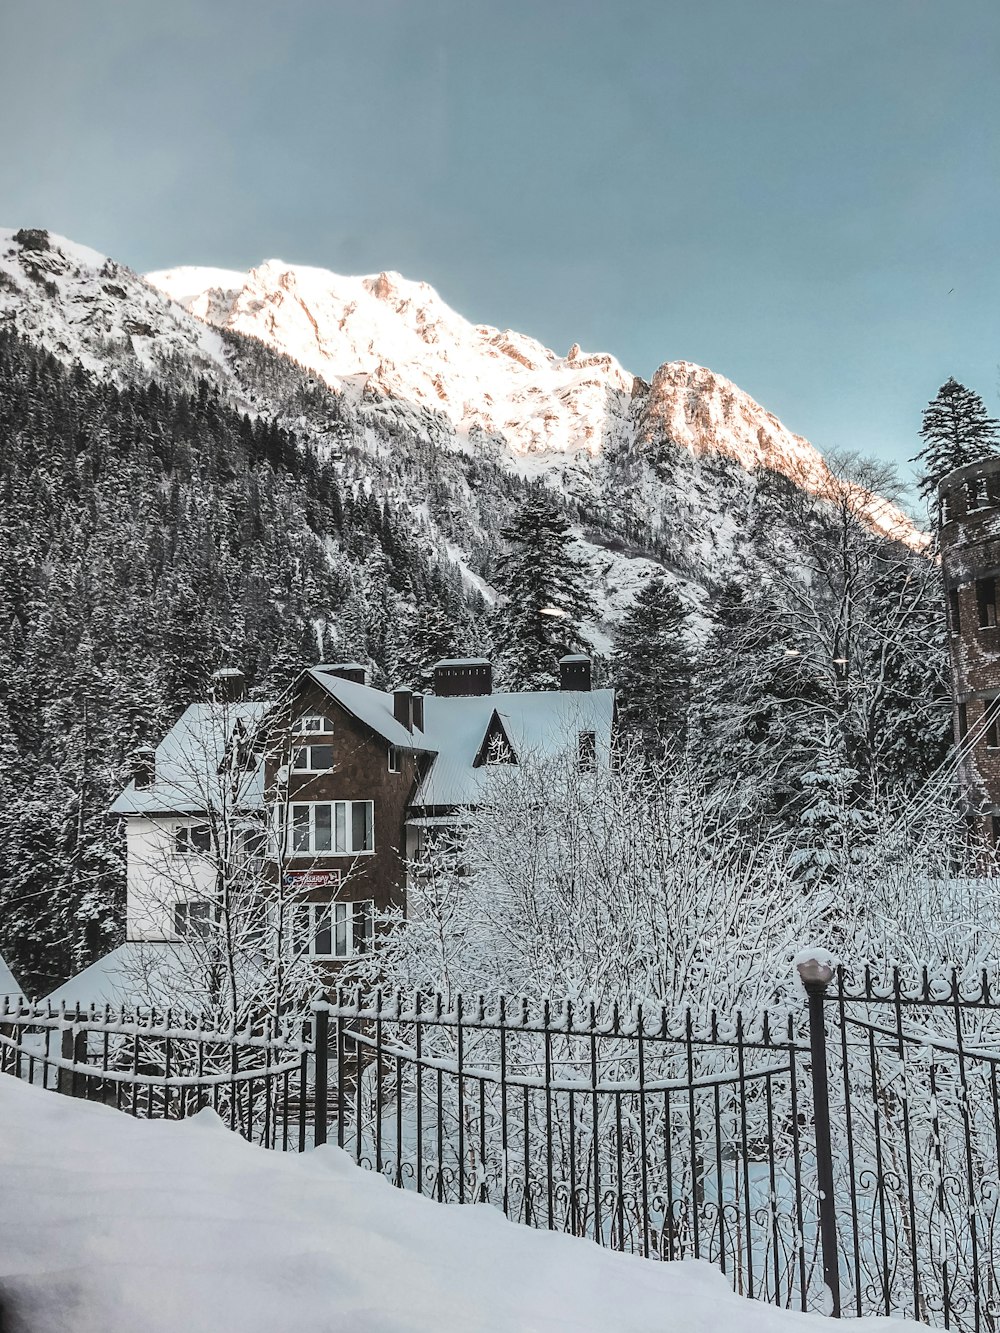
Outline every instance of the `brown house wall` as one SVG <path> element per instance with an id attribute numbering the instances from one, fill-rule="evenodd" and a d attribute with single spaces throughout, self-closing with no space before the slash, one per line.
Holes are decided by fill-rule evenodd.
<path id="1" fill-rule="evenodd" d="M 304 714 L 315 713 L 327 716 L 333 724 L 333 735 L 328 739 L 334 750 L 334 769 L 326 774 L 289 774 L 288 799 L 315 802 L 343 800 L 368 800 L 373 802 L 374 853 L 353 855 L 287 855 L 285 865 L 289 871 L 341 869 L 345 880 L 335 894 L 317 890 L 304 892 L 302 900 L 321 901 L 333 896 L 346 901 L 374 900 L 376 911 L 405 905 L 405 819 L 409 798 L 415 786 L 418 759 L 407 753 L 400 754 L 400 773 L 389 772 L 387 742 L 350 714 L 317 685 L 309 685 L 299 693 L 287 713 L 276 719 L 270 738 L 287 754 L 305 739 L 293 734 L 293 724 Z M 278 759 L 271 755 L 265 767 L 266 790 L 273 792 Z M 316 736 L 312 743 L 327 743 L 328 738 Z"/>

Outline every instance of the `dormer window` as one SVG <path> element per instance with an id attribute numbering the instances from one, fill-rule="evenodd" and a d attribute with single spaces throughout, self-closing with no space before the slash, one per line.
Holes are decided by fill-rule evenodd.
<path id="1" fill-rule="evenodd" d="M 295 750 L 293 756 L 293 771 L 313 773 L 328 772 L 333 768 L 333 747 L 328 744 L 317 744 L 300 747 Z"/>
<path id="2" fill-rule="evenodd" d="M 309 714 L 300 718 L 296 732 L 301 735 L 332 735 L 334 729 L 330 719 L 323 715 Z"/>

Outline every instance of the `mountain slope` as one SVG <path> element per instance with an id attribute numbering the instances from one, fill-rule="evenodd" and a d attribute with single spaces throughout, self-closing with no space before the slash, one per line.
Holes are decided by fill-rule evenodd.
<path id="1" fill-rule="evenodd" d="M 829 471 L 820 453 L 724 377 L 686 361 L 664 363 L 648 385 L 607 354 L 585 354 L 575 344 L 563 358 L 526 335 L 469 322 L 448 307 L 428 284 L 408 281 L 392 271 L 365 277 L 345 277 L 320 269 L 270 260 L 246 273 L 188 267 L 149 273 L 147 280 L 210 325 L 255 336 L 314 371 L 328 386 L 360 403 L 391 399 L 443 414 L 453 427 L 456 445 L 478 435 L 500 442 L 520 472 L 536 473 L 577 455 L 594 458 L 622 443 L 642 448 L 664 438 L 695 455 L 713 453 L 727 456 L 748 471 L 765 467 L 816 493 L 829 483 Z M 859 507 L 873 527 L 918 544 L 908 519 L 891 505 L 861 503 Z"/>

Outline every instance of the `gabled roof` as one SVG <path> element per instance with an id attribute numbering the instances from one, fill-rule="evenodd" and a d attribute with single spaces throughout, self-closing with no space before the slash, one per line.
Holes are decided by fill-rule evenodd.
<path id="1" fill-rule="evenodd" d="M 242 701 L 233 703 L 192 703 L 155 749 L 155 776 L 150 787 L 138 788 L 131 781 L 110 807 L 111 814 L 202 813 L 218 803 L 218 771 L 227 747 L 238 726 L 252 732 L 271 706 L 267 703 Z M 248 771 L 239 795 L 241 804 L 255 806 L 263 805 L 263 767 L 261 761 L 253 771 Z"/>
<path id="2" fill-rule="evenodd" d="M 9 1002 L 15 1002 L 23 998 L 23 993 L 4 958 L 0 954 L 0 1005 L 5 999 Z"/>
<path id="3" fill-rule="evenodd" d="M 418 731 L 411 732 L 395 718 L 393 710 L 393 695 L 331 674 L 319 668 L 310 668 L 304 674 L 317 682 L 331 697 L 356 718 L 395 747 L 425 752 L 434 749 L 427 741 L 425 733 Z"/>
<path id="4" fill-rule="evenodd" d="M 610 761 L 615 696 L 613 689 L 590 691 L 544 691 L 457 697 L 426 696 L 424 706 L 425 724 L 424 739 L 438 754 L 411 802 L 411 807 L 447 807 L 476 804 L 484 796 L 490 777 L 490 765 L 475 765 L 495 714 L 516 755 L 522 762 L 530 755 L 546 757 L 568 752 L 576 756 L 580 731 L 595 733 L 597 761 L 602 767 Z"/>
<path id="5" fill-rule="evenodd" d="M 477 768 L 490 762 L 518 763 L 517 756 L 499 713 L 494 708 L 481 744 L 473 762 L 473 767 Z"/>

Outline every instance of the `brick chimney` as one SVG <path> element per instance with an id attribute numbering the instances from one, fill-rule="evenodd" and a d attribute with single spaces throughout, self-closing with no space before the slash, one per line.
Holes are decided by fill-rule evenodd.
<path id="1" fill-rule="evenodd" d="M 344 680 L 363 685 L 368 685 L 368 674 L 367 667 L 360 663 L 321 663 L 315 669 Z"/>
<path id="2" fill-rule="evenodd" d="M 237 668 L 221 668 L 212 674 L 210 682 L 210 698 L 217 703 L 232 703 L 241 701 L 245 698 L 246 690 L 246 680 L 243 672 Z"/>
<path id="3" fill-rule="evenodd" d="M 589 692 L 592 688 L 592 662 L 590 656 L 583 654 L 570 654 L 562 657 L 559 661 L 561 691 L 576 691 Z"/>
<path id="4" fill-rule="evenodd" d="M 408 730 L 412 732 L 414 724 L 413 693 L 409 688 L 401 688 L 393 691 L 393 712 L 395 720 Z"/>
<path id="5" fill-rule="evenodd" d="M 434 692 L 439 697 L 484 696 L 492 694 L 492 666 L 487 658 L 455 658 L 441 660 L 434 664 Z"/>

